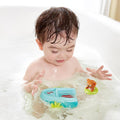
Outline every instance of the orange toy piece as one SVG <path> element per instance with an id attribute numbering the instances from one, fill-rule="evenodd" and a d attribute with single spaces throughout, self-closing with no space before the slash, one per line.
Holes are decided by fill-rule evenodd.
<path id="1" fill-rule="evenodd" d="M 96 84 L 97 83 L 93 80 L 87 79 L 87 85 L 86 89 L 89 89 L 92 93 L 94 91 Z"/>

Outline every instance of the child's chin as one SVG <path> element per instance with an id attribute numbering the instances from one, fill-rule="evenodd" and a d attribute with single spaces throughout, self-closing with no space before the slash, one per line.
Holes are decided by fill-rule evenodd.
<path id="1" fill-rule="evenodd" d="M 55 64 L 54 62 L 54 65 L 59 66 L 63 65 L 65 62 L 60 63 L 56 62 Z"/>

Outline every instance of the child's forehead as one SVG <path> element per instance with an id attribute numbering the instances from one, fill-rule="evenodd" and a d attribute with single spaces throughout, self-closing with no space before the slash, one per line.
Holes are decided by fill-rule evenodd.
<path id="1" fill-rule="evenodd" d="M 50 41 L 46 41 L 45 40 L 44 45 L 50 48 L 58 48 L 63 49 L 61 48 L 66 48 L 70 47 L 74 45 L 75 46 L 77 35 L 76 33 L 72 31 L 70 35 L 70 37 L 71 38 L 67 39 L 66 33 L 64 30 L 60 32 L 57 36 L 57 37 L 56 39 L 56 34 L 51 35 L 53 36 L 48 40 Z"/>
<path id="2" fill-rule="evenodd" d="M 67 48 L 71 48 L 75 47 L 76 40 L 71 40 L 69 43 L 68 41 L 65 45 L 65 41 L 62 42 L 58 42 L 57 44 L 57 42 L 53 44 L 50 42 L 45 43 L 47 44 L 48 48 L 54 48 L 58 49 Z"/>

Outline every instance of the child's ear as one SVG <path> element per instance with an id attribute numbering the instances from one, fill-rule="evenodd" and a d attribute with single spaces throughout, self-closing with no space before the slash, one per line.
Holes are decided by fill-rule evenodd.
<path id="1" fill-rule="evenodd" d="M 36 39 L 36 41 L 41 51 L 42 49 L 43 51 L 43 48 L 42 43 L 38 40 L 40 39 Z"/>

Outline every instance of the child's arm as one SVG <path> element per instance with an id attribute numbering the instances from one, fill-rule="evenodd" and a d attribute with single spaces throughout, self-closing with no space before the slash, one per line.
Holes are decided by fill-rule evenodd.
<path id="1" fill-rule="evenodd" d="M 105 67 L 103 65 L 96 70 L 96 69 L 87 68 L 85 69 L 89 72 L 84 71 L 81 66 L 78 60 L 75 62 L 77 62 L 77 66 L 78 70 L 77 70 L 81 75 L 85 76 L 89 76 L 89 75 L 93 77 L 97 78 L 101 80 L 113 80 L 110 78 L 112 75 L 113 74 L 108 74 L 108 70 L 101 70 Z"/>
<path id="2" fill-rule="evenodd" d="M 41 73 L 37 73 L 31 82 L 26 82 L 24 85 L 24 90 L 29 93 L 32 93 L 33 96 L 38 90 L 38 85 L 41 84 L 42 81 L 41 80 L 43 76 L 43 74 Z"/>
<path id="3" fill-rule="evenodd" d="M 37 72 L 36 66 L 37 67 L 35 63 L 31 63 L 33 64 L 30 64 L 26 71 L 24 78 L 23 79 L 27 82 L 24 83 L 24 87 L 23 87 L 26 92 L 31 93 L 32 93 L 33 96 L 37 91 L 38 89 L 38 86 L 41 82 L 41 80 L 44 74 L 43 70 L 42 72 Z"/>
<path id="4" fill-rule="evenodd" d="M 113 74 L 108 74 L 108 70 L 103 70 L 104 66 L 103 65 L 101 66 L 96 70 L 97 69 L 86 68 L 86 69 L 92 77 L 99 78 L 97 79 L 104 80 L 113 80 L 110 78 L 112 75 Z"/>

